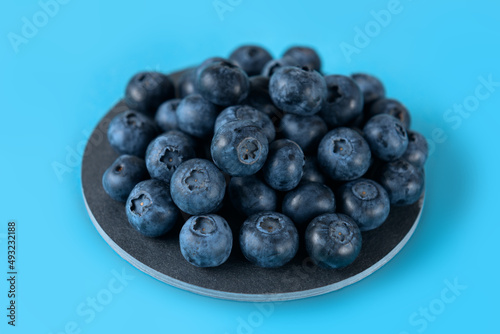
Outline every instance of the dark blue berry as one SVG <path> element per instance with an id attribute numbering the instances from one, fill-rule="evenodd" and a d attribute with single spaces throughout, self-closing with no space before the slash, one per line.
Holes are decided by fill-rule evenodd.
<path id="1" fill-rule="evenodd" d="M 235 64 L 240 67 L 246 72 L 248 76 L 252 76 L 260 74 L 266 63 L 273 59 L 268 51 L 261 47 L 253 45 L 246 45 L 238 48 L 230 55 L 229 60 Z"/>
<path id="2" fill-rule="evenodd" d="M 227 123 L 218 129 L 212 140 L 211 147 L 211 155 L 214 162 L 221 170 L 230 175 L 235 176 L 243 176 L 255 174 L 262 168 L 268 155 L 269 147 L 267 138 L 263 131 L 255 123 L 248 121 L 237 121 Z"/>
<path id="3" fill-rule="evenodd" d="M 240 212 L 247 216 L 249 216 L 264 211 L 276 211 L 277 203 L 277 196 L 276 192 L 256 176 L 252 175 L 253 176 L 237 177 L 232 177 L 230 181 L 228 189 L 229 197 L 233 206 Z"/>
<path id="4" fill-rule="evenodd" d="M 324 175 L 320 170 L 319 165 L 318 165 L 316 156 L 306 156 L 305 160 L 305 164 L 303 170 L 303 175 L 301 179 L 301 183 L 311 182 L 315 182 L 324 184 L 326 181 L 326 179 Z"/>
<path id="5" fill-rule="evenodd" d="M 284 53 L 283 57 L 289 57 L 295 60 L 298 64 L 298 66 L 306 66 L 319 72 L 321 69 L 321 60 L 319 56 L 314 49 L 308 47 L 302 46 L 295 46 L 290 48 Z"/>
<path id="6" fill-rule="evenodd" d="M 320 141 L 328 131 L 328 127 L 321 117 L 316 115 L 310 116 L 301 116 L 293 114 L 285 114 L 281 120 L 279 129 L 281 132 L 283 137 L 291 140 L 297 143 L 305 153 L 310 153 L 315 154 L 317 150 Z"/>
<path id="7" fill-rule="evenodd" d="M 285 195 L 282 206 L 282 212 L 294 222 L 299 230 L 304 230 L 312 219 L 324 213 L 335 213 L 336 205 L 334 194 L 332 190 L 324 184 L 316 183 L 306 183 L 300 185 Z"/>
<path id="8" fill-rule="evenodd" d="M 260 111 L 250 106 L 246 105 L 237 105 L 226 108 L 222 111 L 218 116 L 215 123 L 214 132 L 216 132 L 219 128 L 227 123 L 237 121 L 250 121 L 256 124 L 263 132 L 266 136 L 269 142 L 273 141 L 275 137 L 275 129 L 273 124 L 271 120 L 267 115 Z"/>
<path id="9" fill-rule="evenodd" d="M 188 219 L 183 226 L 180 233 L 179 238 L 180 249 L 183 256 L 188 262 L 198 267 L 215 267 L 224 263 L 228 258 L 231 252 L 233 241 L 232 232 L 226 220 L 221 216 L 210 214 L 211 215 L 193 216 Z"/>
<path id="10" fill-rule="evenodd" d="M 273 268 L 280 267 L 287 263 L 294 257 L 297 252 L 299 243 L 298 233 L 292 221 L 284 215 L 276 212 L 262 212 L 251 216 L 245 221 L 240 230 L 240 247 L 245 257 L 251 262 L 261 267 L 268 268 Z"/>
<path id="11" fill-rule="evenodd" d="M 178 127 L 184 132 L 190 135 L 200 138 L 209 137 L 213 132 L 215 122 L 218 112 L 216 106 L 202 97 L 202 95 L 194 94 L 186 97 L 181 101 L 177 108 L 176 112 Z"/>
<path id="12" fill-rule="evenodd" d="M 281 139 L 273 142 L 269 147 L 269 153 L 267 161 L 263 168 L 264 179 L 272 188 L 281 191 L 288 191 L 296 187 L 299 183 L 302 177 L 305 160 L 303 153 L 299 145 L 289 139 Z"/>
<path id="13" fill-rule="evenodd" d="M 410 129 L 411 119 L 410 114 L 406 107 L 400 102 L 396 100 L 384 98 L 376 101 L 371 106 L 369 112 L 369 116 L 373 117 L 373 116 L 381 114 L 389 114 L 397 119 L 403 124 L 406 129 Z"/>
<path id="14" fill-rule="evenodd" d="M 417 132 L 413 131 L 407 131 L 408 135 L 408 140 L 409 140 L 407 149 L 405 153 L 403 154 L 402 158 L 406 160 L 418 168 L 423 168 L 427 159 L 428 155 L 428 145 L 426 140 L 424 136 Z"/>
<path id="15" fill-rule="evenodd" d="M 374 181 L 366 179 L 360 179 L 350 182 L 342 186 L 339 191 L 338 206 L 338 210 L 354 219 L 361 231 L 366 231 L 374 229 L 380 226 L 388 217 L 390 210 L 390 202 L 389 197 L 385 189 L 379 184 Z"/>
<path id="16" fill-rule="evenodd" d="M 346 215 L 342 214 L 324 214 L 313 219 L 307 228 L 305 236 L 306 248 L 309 255 L 316 264 L 322 267 L 335 269 L 345 267 L 352 263 L 356 258 L 361 250 L 362 240 L 360 231 L 353 219 Z"/>
<path id="17" fill-rule="evenodd" d="M 367 143 L 359 133 L 349 128 L 340 127 L 330 131 L 325 136 L 320 143 L 318 149 L 318 162 L 323 172 L 329 176 L 334 180 L 345 181 L 353 180 L 362 176 L 367 171 L 370 166 L 371 154 L 370 149 Z"/>
<path id="18" fill-rule="evenodd" d="M 161 104 L 158 109 L 155 116 L 155 121 L 158 126 L 161 130 L 165 132 L 170 130 L 174 130 L 178 129 L 176 111 L 182 99 L 171 99 Z"/>
<path id="19" fill-rule="evenodd" d="M 299 115 L 308 116 L 315 114 L 321 109 L 327 94 L 326 84 L 324 78 L 317 72 L 306 67 L 301 68 L 289 66 L 277 69 L 271 77 L 269 87 L 269 92 L 272 100 L 277 107 L 283 111 Z"/>
<path id="20" fill-rule="evenodd" d="M 142 234 L 148 237 L 156 237 L 161 236 L 170 231 L 177 221 L 180 212 L 173 202 L 170 195 L 168 183 L 154 179 L 139 182 L 135 187 L 134 187 L 129 196 L 126 203 L 126 212 L 129 223 Z"/>
<path id="21" fill-rule="evenodd" d="M 389 196 L 392 205 L 401 206 L 413 204 L 418 201 L 422 194 L 424 189 L 424 174 L 422 170 L 414 166 L 410 163 L 403 159 L 400 159 L 395 161 L 389 162 L 382 166 L 377 180 L 386 190 Z"/>
<path id="22" fill-rule="evenodd" d="M 203 67 L 196 81 L 196 91 L 200 94 L 207 100 L 215 104 L 223 106 L 228 106 L 238 104 L 246 98 L 249 90 L 249 82 L 247 74 L 239 67 L 227 61 L 223 61 L 221 62 L 216 62 Z"/>
<path id="23" fill-rule="evenodd" d="M 376 101 L 376 100 L 381 99 L 385 97 L 385 89 L 381 81 L 375 77 L 371 75 L 361 73 L 351 74 L 352 79 L 357 83 L 363 94 L 364 100 L 365 105 L 369 105 Z"/>
<path id="24" fill-rule="evenodd" d="M 268 62 L 264 67 L 261 73 L 262 76 L 270 78 L 274 73 L 276 70 L 282 67 L 289 66 L 299 66 L 299 64 L 293 58 L 289 57 L 284 57 L 280 59 L 275 59 Z"/>
<path id="25" fill-rule="evenodd" d="M 406 151 L 408 144 L 408 138 L 406 130 L 403 124 L 396 118 L 387 114 L 379 114 L 369 119 L 364 128 L 363 127 L 364 136 L 369 145 L 374 156 L 384 161 L 392 161 L 401 157 Z"/>
<path id="26" fill-rule="evenodd" d="M 118 157 L 104 173 L 102 179 L 103 188 L 110 197 L 116 201 L 125 202 L 134 186 L 141 181 L 149 178 L 145 162 L 143 159 L 130 155 L 122 155 Z"/>
<path id="27" fill-rule="evenodd" d="M 169 183 L 172 176 L 175 171 L 180 164 L 185 161 L 195 157 L 195 152 L 189 137 L 180 131 L 171 131 L 161 135 L 151 142 L 148 147 L 146 154 L 146 163 L 148 171 L 152 178 L 156 178 Z"/>
<path id="28" fill-rule="evenodd" d="M 157 72 L 140 72 L 133 76 L 130 80 L 126 88 L 125 99 L 126 104 L 132 109 L 152 116 L 156 111 L 161 103 L 175 97 L 175 88 L 168 76 Z"/>
<path id="29" fill-rule="evenodd" d="M 192 215 L 198 215 L 211 213 L 217 210 L 220 206 L 224 197 L 226 184 L 224 176 L 220 170 L 211 162 L 207 160 L 195 158 L 184 162 L 178 167 L 172 176 L 170 186 L 170 191 L 175 204 L 183 211 Z"/>
<path id="30" fill-rule="evenodd" d="M 181 98 L 181 99 L 189 95 L 196 93 L 195 82 L 196 84 L 196 68 L 191 68 L 193 69 L 186 70 L 180 77 L 177 83 L 177 96 Z"/>
<path id="31" fill-rule="evenodd" d="M 251 106 L 264 113 L 270 118 L 273 124 L 277 124 L 282 117 L 283 116 L 283 112 L 277 108 L 273 103 L 269 94 L 268 88 L 269 84 L 269 78 L 261 76 L 255 76 L 250 78 L 250 88 L 249 93 L 246 99 L 242 101 L 242 104 Z"/>
<path id="32" fill-rule="evenodd" d="M 320 115 L 331 128 L 345 125 L 353 121 L 363 113 L 363 95 L 358 85 L 349 77 L 341 75 L 331 75 L 325 76 L 325 80 L 327 87 L 327 96 L 324 105 L 320 111 Z"/>
<path id="33" fill-rule="evenodd" d="M 153 120 L 141 113 L 131 110 L 127 110 L 115 116 L 112 120 L 109 125 L 107 134 L 108 140 L 114 150 L 121 154 L 128 154 L 140 157 L 144 157 L 146 149 L 151 140 L 157 136 L 157 128 Z"/>

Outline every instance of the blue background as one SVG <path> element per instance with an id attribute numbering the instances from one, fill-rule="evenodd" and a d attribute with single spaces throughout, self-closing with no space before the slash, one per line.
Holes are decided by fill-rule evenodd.
<path id="1" fill-rule="evenodd" d="M 500 25 L 498 4 L 491 0 L 463 1 L 400 0 L 400 14 L 393 14 L 389 23 L 376 32 L 348 59 L 340 49 L 341 42 L 355 45 L 356 27 L 362 29 L 373 20 L 372 12 L 387 9 L 388 1 L 310 1 L 221 0 L 230 8 L 220 16 L 211 1 L 158 1 L 124 2 L 72 0 L 60 7 L 45 23 L 14 51 L 8 33 L 22 34 L 23 16 L 32 22 L 41 8 L 36 0 L 3 0 L 0 12 L 0 113 L 0 204 L 0 268 L 6 272 L 6 227 L 10 218 L 18 222 L 18 326 L 14 329 L 6 325 L 7 281 L 0 274 L 0 333 L 106 333 L 110 332 L 185 333 L 373 333 L 460 333 L 496 331 L 499 293 L 498 282 L 499 227 L 498 136 L 500 97 L 500 87 L 478 88 L 483 100 L 473 99 L 481 77 L 500 82 Z M 375 274 L 352 286 L 330 294 L 304 300 L 266 305 L 218 300 L 179 290 L 149 277 L 125 262 L 103 241 L 89 220 L 81 195 L 80 162 L 86 135 L 121 97 L 128 78 L 137 71 L 147 69 L 168 72 L 192 65 L 210 56 L 225 56 L 241 43 L 260 43 L 278 57 L 291 44 L 308 44 L 320 51 L 326 73 L 349 74 L 358 70 L 372 73 L 384 80 L 389 96 L 402 100 L 412 112 L 414 128 L 426 135 L 436 148 L 427 163 L 427 203 L 417 231 L 402 252 Z M 87 299 L 99 297 L 107 303 L 93 318 L 88 311 Z M 471 111 L 459 115 L 447 110 L 465 102 Z M 442 291 L 456 280 L 462 289 L 455 293 Z M 124 284 L 113 279 L 116 272 L 128 274 Z M 55 172 L 54 166 L 66 166 L 63 174 Z M 428 320 L 419 313 L 430 307 Z"/>

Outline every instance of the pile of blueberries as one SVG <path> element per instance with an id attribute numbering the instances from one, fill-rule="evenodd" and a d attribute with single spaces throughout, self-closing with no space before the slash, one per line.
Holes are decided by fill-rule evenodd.
<path id="1" fill-rule="evenodd" d="M 362 232 L 377 228 L 386 221 L 392 206 L 406 206 L 418 201 L 424 190 L 424 166 L 428 153 L 427 142 L 422 135 L 410 129 L 410 115 L 406 107 L 397 100 L 386 98 L 384 86 L 376 77 L 367 74 L 325 75 L 321 73 L 321 60 L 313 49 L 306 47 L 291 47 L 278 59 L 273 59 L 269 52 L 256 45 L 238 47 L 227 59 L 217 57 L 208 59 L 198 66 L 184 72 L 175 85 L 167 75 L 156 72 L 142 72 L 135 75 L 126 86 L 125 101 L 129 109 L 115 116 L 109 125 L 108 138 L 110 144 L 120 155 L 105 172 L 102 180 L 104 190 L 115 200 L 124 202 L 129 223 L 146 237 L 158 237 L 168 233 L 181 218 L 181 212 L 189 216 L 180 231 L 179 240 L 181 253 L 188 262 L 199 267 L 219 266 L 228 259 L 233 247 L 233 232 L 238 236 L 240 249 L 246 259 L 260 267 L 272 268 L 284 265 L 296 255 L 301 238 L 311 259 L 322 268 L 342 268 L 352 263 L 359 254 L 362 244 Z M 231 228 L 221 212 L 226 205 L 237 211 L 246 221 Z"/>

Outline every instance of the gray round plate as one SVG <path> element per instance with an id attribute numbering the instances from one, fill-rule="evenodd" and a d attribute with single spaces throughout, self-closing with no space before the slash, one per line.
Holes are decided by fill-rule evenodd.
<path id="1" fill-rule="evenodd" d="M 324 294 L 348 286 L 368 276 L 381 267 L 396 255 L 407 242 L 415 230 L 423 208 L 424 196 L 415 204 L 404 207 L 392 207 L 389 219 L 377 229 L 362 233 L 363 242 L 362 249 L 357 259 L 346 268 L 334 270 L 323 269 L 315 266 L 307 256 L 304 245 L 300 245 L 299 252 L 291 262 L 280 268 L 272 269 L 265 269 L 254 266 L 245 259 L 239 250 L 237 241 L 238 227 L 243 219 L 230 210 L 230 205 L 226 205 L 222 214 L 229 222 L 233 230 L 235 243 L 230 257 L 227 262 L 217 268 L 197 268 L 188 263 L 183 257 L 179 249 L 178 236 L 182 222 L 165 236 L 160 238 L 148 238 L 141 235 L 128 224 L 123 204 L 110 199 L 102 188 L 101 179 L 104 172 L 118 156 L 108 144 L 106 135 L 108 124 L 115 115 L 128 108 L 121 101 L 100 121 L 90 137 L 85 150 L 82 165 L 82 183 L 83 197 L 91 220 L 99 233 L 110 246 L 123 258 L 142 271 L 155 278 L 176 287 L 211 297 L 243 301 L 279 301 L 299 299 Z M 171 75 L 174 81 L 180 76 L 178 72 Z"/>

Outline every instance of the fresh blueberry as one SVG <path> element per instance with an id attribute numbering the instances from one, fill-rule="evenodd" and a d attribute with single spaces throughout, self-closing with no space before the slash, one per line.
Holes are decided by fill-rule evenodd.
<path id="1" fill-rule="evenodd" d="M 161 135 L 150 143 L 146 152 L 146 163 L 148 171 L 152 178 L 156 178 L 169 183 L 174 172 L 181 163 L 195 157 L 195 152 L 189 137 L 180 131 L 171 131 Z"/>
<path id="2" fill-rule="evenodd" d="M 193 69 L 186 70 L 180 77 L 177 83 L 177 95 L 181 98 L 183 98 L 191 94 L 197 93 L 196 92 L 195 86 L 196 76 L 196 68 L 191 68 Z"/>
<path id="3" fill-rule="evenodd" d="M 353 180 L 362 176 L 367 171 L 370 166 L 371 154 L 368 144 L 362 136 L 357 132 L 349 128 L 340 127 L 330 131 L 325 136 L 320 143 L 318 149 L 318 162 L 322 170 L 334 180 L 345 181 Z"/>
<path id="4" fill-rule="evenodd" d="M 352 218 L 343 214 L 324 214 L 313 219 L 307 228 L 305 236 L 306 248 L 309 255 L 315 263 L 319 266 L 333 269 L 345 267 L 352 263 L 356 258 L 361 250 L 362 242 L 362 237 L 359 228 Z"/>
<path id="5" fill-rule="evenodd" d="M 275 137 L 275 129 L 273 124 L 271 120 L 267 115 L 260 111 L 250 106 L 244 105 L 237 105 L 226 108 L 222 111 L 218 116 L 215 123 L 214 132 L 216 132 L 222 126 L 230 122 L 239 121 L 250 121 L 256 124 L 260 128 L 266 136 L 269 142 L 273 141 Z"/>
<path id="6" fill-rule="evenodd" d="M 428 155 L 428 145 L 426 140 L 424 136 L 419 133 L 415 131 L 408 131 L 408 147 L 406 151 L 403 155 L 402 158 L 406 160 L 418 168 L 423 168 L 427 159 Z"/>
<path id="7" fill-rule="evenodd" d="M 364 100 L 365 105 L 369 105 L 379 99 L 384 98 L 385 94 L 385 89 L 381 81 L 375 77 L 371 75 L 361 73 L 351 74 L 352 79 L 357 83 L 363 94 Z"/>
<path id="8" fill-rule="evenodd" d="M 370 106 L 369 116 L 373 117 L 373 116 L 381 114 L 388 114 L 396 118 L 403 124 L 406 129 L 410 129 L 411 119 L 410 114 L 406 107 L 400 102 L 396 100 L 392 99 L 388 99 L 384 98 L 376 101 Z"/>
<path id="9" fill-rule="evenodd" d="M 216 106 L 202 97 L 200 94 L 193 94 L 184 98 L 177 107 L 176 114 L 178 126 L 182 131 L 190 135 L 200 138 L 209 137 L 213 132 L 215 122 L 218 112 Z"/>
<path id="10" fill-rule="evenodd" d="M 279 213 L 266 211 L 250 216 L 243 224 L 240 231 L 240 246 L 244 256 L 251 262 L 261 267 L 268 268 L 273 268 L 280 267 L 287 263 L 294 257 L 297 252 L 299 244 L 298 233 L 292 221 L 284 215 Z"/>
<path id="11" fill-rule="evenodd" d="M 177 119 L 176 115 L 176 111 L 182 99 L 171 99 L 161 104 L 158 109 L 155 116 L 155 121 L 158 126 L 162 131 L 166 132 L 166 131 L 178 129 Z"/>
<path id="12" fill-rule="evenodd" d="M 389 197 L 385 189 L 379 184 L 374 181 L 366 179 L 359 179 L 346 183 L 339 189 L 338 210 L 354 219 L 361 231 L 366 231 L 374 229 L 380 226 L 388 217 L 390 210 L 390 202 Z"/>
<path id="13" fill-rule="evenodd" d="M 126 203 L 126 212 L 129 223 L 142 234 L 148 237 L 157 237 L 163 235 L 172 229 L 176 222 L 179 216 L 179 211 L 173 202 L 169 192 L 169 184 L 155 179 L 151 179 L 139 183 L 134 187 L 129 196 Z"/>
<path id="14" fill-rule="evenodd" d="M 179 237 L 180 250 L 184 258 L 193 265 L 199 267 L 215 267 L 225 263 L 231 252 L 233 241 L 232 232 L 227 222 L 223 217 L 212 214 L 209 215 L 195 216 L 190 217 L 185 223 L 182 228 Z"/>
<path id="15" fill-rule="evenodd" d="M 239 67 L 227 61 L 223 61 L 210 64 L 203 67 L 196 81 L 196 91 L 200 94 L 207 100 L 215 104 L 223 106 L 228 106 L 237 104 L 246 98 L 249 90 L 249 82 L 247 74 Z"/>
<path id="16" fill-rule="evenodd" d="M 282 206 L 282 212 L 294 222 L 299 230 L 304 230 L 312 219 L 322 214 L 329 213 L 335 213 L 336 205 L 334 194 L 332 190 L 324 184 L 316 183 L 305 183 L 292 190 L 285 195 Z"/>
<path id="17" fill-rule="evenodd" d="M 325 76 L 325 80 L 327 87 L 327 96 L 324 105 L 320 111 L 320 115 L 331 128 L 343 126 L 355 120 L 360 115 L 363 113 L 363 95 L 359 87 L 354 80 L 346 76 L 340 75 L 331 75 Z"/>
<path id="18" fill-rule="evenodd" d="M 319 72 L 321 69 L 321 60 L 319 56 L 314 49 L 308 47 L 300 46 L 295 46 L 290 48 L 284 53 L 283 57 L 289 57 L 295 60 L 298 64 L 298 66 L 306 66 Z"/>
<path id="19" fill-rule="evenodd" d="M 257 173 L 263 166 L 268 155 L 269 147 L 267 137 L 258 125 L 249 121 L 236 121 L 227 123 L 219 128 L 213 138 L 211 145 L 211 155 L 214 162 L 221 170 L 230 175 L 235 176 L 245 176 Z"/>
<path id="20" fill-rule="evenodd" d="M 413 204 L 418 201 L 424 190 L 424 174 L 422 170 L 414 166 L 410 163 L 403 159 L 385 163 L 381 168 L 378 178 L 378 182 L 385 188 L 389 196 L 392 205 L 401 206 Z"/>
<path id="21" fill-rule="evenodd" d="M 121 154 L 128 154 L 140 157 L 144 157 L 146 149 L 151 140 L 157 136 L 157 128 L 153 120 L 141 113 L 131 110 L 127 110 L 116 115 L 109 124 L 107 135 L 110 144 L 114 150 Z"/>
<path id="22" fill-rule="evenodd" d="M 269 153 L 267 161 L 263 168 L 264 178 L 268 185 L 270 185 L 273 189 L 281 191 L 288 191 L 296 187 L 299 183 L 302 177 L 305 160 L 303 152 L 299 145 L 292 141 L 287 139 L 281 139 L 273 142 L 269 147 Z"/>
<path id="23" fill-rule="evenodd" d="M 230 62 L 227 59 L 219 57 L 211 57 L 202 62 L 195 70 L 195 90 L 196 88 L 196 80 L 199 76 L 205 67 L 212 64 L 220 62 Z"/>
<path id="24" fill-rule="evenodd" d="M 277 107 L 283 111 L 299 115 L 308 116 L 315 114 L 321 109 L 327 94 L 326 84 L 324 78 L 317 72 L 306 67 L 301 68 L 289 66 L 278 68 L 270 78 L 269 88 L 269 92 L 272 100 Z"/>
<path id="25" fill-rule="evenodd" d="M 326 182 L 326 179 L 322 172 L 320 171 L 316 156 L 307 156 L 305 159 L 305 164 L 303 170 L 303 175 L 301 179 L 301 183 L 311 182 L 315 182 L 323 184 Z"/>
<path id="26" fill-rule="evenodd" d="M 132 109 L 152 116 L 156 111 L 161 103 L 175 97 L 175 88 L 168 76 L 157 72 L 140 72 L 133 76 L 128 83 L 125 94 L 125 103 Z"/>
<path id="27" fill-rule="evenodd" d="M 250 78 L 250 88 L 249 93 L 246 99 L 242 101 L 242 104 L 251 106 L 264 113 L 270 118 L 273 124 L 277 124 L 282 117 L 283 116 L 283 112 L 277 108 L 272 101 L 268 91 L 269 83 L 269 78 L 261 76 L 255 76 Z"/>
<path id="28" fill-rule="evenodd" d="M 284 137 L 297 143 L 305 153 L 316 153 L 320 141 L 328 131 L 328 127 L 321 117 L 316 115 L 308 116 L 301 116 L 293 114 L 285 114 L 281 120 L 279 129 Z"/>
<path id="29" fill-rule="evenodd" d="M 229 197 L 233 206 L 240 212 L 247 216 L 249 216 L 264 211 L 276 211 L 277 203 L 277 196 L 276 192 L 257 177 L 257 176 L 253 175 L 252 176 L 238 177 L 232 177 L 228 187 Z"/>
<path id="30" fill-rule="evenodd" d="M 110 197 L 116 201 L 125 202 L 134 186 L 141 181 L 148 179 L 149 177 L 144 160 L 135 156 L 129 155 L 120 155 L 104 173 L 102 179 L 103 188 Z"/>
<path id="31" fill-rule="evenodd" d="M 170 188 L 170 192 L 175 203 L 181 210 L 189 214 L 194 215 L 208 214 L 217 210 L 220 206 L 224 197 L 226 184 L 224 176 L 220 170 L 211 162 L 207 160 L 195 158 L 184 162 L 178 166 L 171 179 Z"/>
<path id="32" fill-rule="evenodd" d="M 270 78 L 274 73 L 276 70 L 282 67 L 289 66 L 299 66 L 299 64 L 293 58 L 289 57 L 284 57 L 280 59 L 274 59 L 268 62 L 264 67 L 261 73 L 262 76 Z"/>
<path id="33" fill-rule="evenodd" d="M 365 138 L 368 143 L 373 154 L 378 158 L 385 161 L 392 161 L 401 157 L 406 151 L 408 144 L 408 136 L 404 125 L 396 118 L 387 114 L 379 114 L 369 119 L 363 130 Z"/>
<path id="34" fill-rule="evenodd" d="M 261 47 L 252 45 L 246 45 L 238 48 L 230 55 L 229 60 L 235 64 L 240 67 L 246 72 L 248 76 L 252 76 L 260 74 L 262 70 L 266 63 L 273 59 L 268 51 Z"/>

